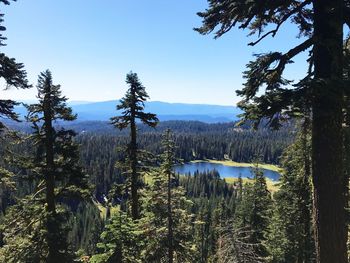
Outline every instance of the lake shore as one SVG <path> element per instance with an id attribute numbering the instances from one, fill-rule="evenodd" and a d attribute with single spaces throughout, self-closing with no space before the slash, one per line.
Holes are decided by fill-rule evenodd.
<path id="1" fill-rule="evenodd" d="M 204 159 L 202 160 L 196 160 L 189 162 L 192 163 L 205 162 L 217 164 L 221 164 L 226 166 L 239 167 L 255 167 L 256 164 L 252 163 L 243 163 L 237 162 L 230 160 L 218 160 L 208 159 Z M 279 167 L 279 166 L 271 164 L 260 164 L 259 162 L 258 167 L 260 168 L 273 171 L 278 173 L 282 172 L 282 168 Z"/>
<path id="2" fill-rule="evenodd" d="M 226 166 L 239 167 L 255 167 L 256 164 L 252 163 L 243 163 L 237 162 L 230 160 L 218 160 L 208 159 L 205 159 L 201 160 L 197 160 L 189 162 L 192 163 L 206 162 L 216 164 L 221 164 Z M 271 180 L 271 179 L 266 177 L 266 181 L 268 190 L 272 193 L 276 192 L 279 188 L 278 181 Z M 276 172 L 281 173 L 283 169 L 276 165 L 270 164 L 263 164 L 259 163 L 258 166 L 260 168 L 273 171 Z M 222 177 L 227 183 L 232 184 L 237 182 L 239 178 L 229 177 Z M 253 179 L 247 178 L 242 178 L 244 184 L 247 183 L 252 183 Z"/>

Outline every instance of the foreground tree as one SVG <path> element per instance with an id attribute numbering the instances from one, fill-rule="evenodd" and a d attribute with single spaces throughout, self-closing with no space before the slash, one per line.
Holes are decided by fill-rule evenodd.
<path id="1" fill-rule="evenodd" d="M 140 257 L 140 248 L 142 244 L 141 234 L 143 233 L 139 229 L 140 227 L 138 223 L 137 223 L 123 211 L 118 211 L 112 215 L 112 216 L 101 235 L 101 241 L 97 245 L 98 249 L 100 253 L 92 256 L 90 262 L 95 263 L 134 263 L 141 262 Z"/>
<path id="2" fill-rule="evenodd" d="M 28 83 L 26 71 L 24 69 L 24 65 L 21 63 L 17 63 L 15 59 L 8 57 L 5 53 L 0 52 L 0 78 L 5 84 L 5 90 L 6 90 L 12 87 L 19 88 L 29 88 L 31 87 Z M 10 198 L 10 194 L 15 188 L 15 184 L 13 180 L 13 174 L 5 169 L 0 167 L 0 214 L 3 214 L 6 205 L 6 201 Z M 6 100 L 0 98 L 0 141 L 3 145 L 3 134 L 1 134 L 6 128 L 5 124 L 1 120 L 3 118 L 7 118 L 11 120 L 18 121 L 18 116 L 14 110 L 14 107 L 19 104 L 15 101 L 10 99 Z M 4 14 L 0 12 L 0 47 L 6 46 L 5 42 L 6 38 L 2 33 L 7 29 L 2 24 L 4 21 Z M 9 5 L 11 1 L 9 0 L 1 0 L 0 4 Z M 1 154 L 4 158 L 5 153 L 1 151 Z M 1 232 L 0 234 L 0 244 L 1 242 Z"/>
<path id="3" fill-rule="evenodd" d="M 38 103 L 27 106 L 28 112 L 27 120 L 32 123 L 34 132 L 30 137 L 30 140 L 36 148 L 36 153 L 29 157 L 26 164 L 22 163 L 27 169 L 31 171 L 30 175 L 36 186 L 37 192 L 25 199 L 32 211 L 40 211 L 41 207 L 45 207 L 45 212 L 32 214 L 32 216 L 42 223 L 44 227 L 44 231 L 39 231 L 40 234 L 45 233 L 44 238 L 47 249 L 41 249 L 39 253 L 43 254 L 46 262 L 68 262 L 69 254 L 68 249 L 66 231 L 63 223 L 67 220 L 67 215 L 63 207 L 57 208 L 57 202 L 63 203 L 68 206 L 78 203 L 89 195 L 88 186 L 86 179 L 79 164 L 79 154 L 77 146 L 73 141 L 75 134 L 72 130 L 56 130 L 53 125 L 56 120 L 70 121 L 74 120 L 77 116 L 72 114 L 72 110 L 66 104 L 66 98 L 61 95 L 60 86 L 52 83 L 52 73 L 48 70 L 39 75 L 38 83 L 37 87 L 38 91 Z M 13 210 L 15 216 L 16 210 L 16 206 Z M 25 222 L 22 227 L 26 229 Z M 21 207 L 21 201 L 17 207 Z M 22 212 L 17 215 L 21 217 Z M 22 231 L 20 227 L 18 232 Z"/>
<path id="4" fill-rule="evenodd" d="M 152 182 L 150 188 L 146 193 L 145 198 L 145 216 L 141 221 L 143 224 L 145 239 L 145 248 L 143 254 L 144 262 L 193 262 L 195 254 L 193 246 L 193 239 L 191 235 L 191 216 L 188 211 L 192 202 L 186 198 L 183 188 L 178 185 L 173 169 L 175 158 L 174 153 L 175 147 L 171 132 L 168 129 L 163 136 L 163 146 L 162 163 L 159 171 L 155 172 L 152 178 Z"/>
<path id="5" fill-rule="evenodd" d="M 149 97 L 145 90 L 145 88 L 140 81 L 136 73 L 129 72 L 126 77 L 126 82 L 129 86 L 129 88 L 117 107 L 117 110 L 122 110 L 122 115 L 111 118 L 111 123 L 120 130 L 130 127 L 130 141 L 128 147 L 128 159 L 129 163 L 131 187 L 132 215 L 133 219 L 139 219 L 139 201 L 138 190 L 140 187 L 140 179 L 138 163 L 137 129 L 137 119 L 149 127 L 154 127 L 158 124 L 158 119 L 155 114 L 143 112 L 145 107 L 144 103 Z"/>
<path id="6" fill-rule="evenodd" d="M 343 78 L 343 23 L 350 24 L 350 1 L 338 0 L 333 1 L 323 0 L 285 1 L 264 1 L 208 0 L 209 8 L 198 15 L 203 18 L 203 26 L 197 29 L 201 34 L 207 34 L 213 31 L 218 27 L 215 37 L 220 37 L 236 25 L 243 29 L 250 29 L 250 35 L 258 34 L 260 38 L 249 44 L 253 46 L 268 36 L 276 36 L 282 25 L 290 21 L 298 26 L 302 42 L 285 53 L 275 52 L 257 55 L 256 60 L 248 64 L 248 70 L 244 73 L 247 80 L 243 89 L 237 93 L 245 98 L 240 103 L 241 108 L 245 111 L 244 118 L 258 121 L 265 117 L 270 118 L 270 126 L 279 127 L 281 120 L 303 113 L 305 107 L 312 110 L 312 174 L 314 190 L 315 231 L 316 241 L 317 261 L 322 263 L 335 262 L 343 263 L 348 261 L 346 247 L 347 235 L 346 216 L 345 209 L 347 205 L 347 182 L 344 175 L 343 164 L 343 132 L 342 134 L 344 85 Z M 292 82 L 282 77 L 286 66 L 295 56 L 308 49 L 310 50 L 308 62 L 309 68 L 304 79 L 290 88 Z M 260 87 L 266 87 L 264 94 L 258 93 Z M 268 27 L 269 31 L 263 32 Z"/>

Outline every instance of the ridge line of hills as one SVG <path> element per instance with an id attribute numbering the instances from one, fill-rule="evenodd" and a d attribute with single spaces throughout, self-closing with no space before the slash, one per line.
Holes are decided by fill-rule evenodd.
<path id="1" fill-rule="evenodd" d="M 241 113 L 240 109 L 234 106 L 228 106 L 204 104 L 174 103 L 155 101 L 145 102 L 145 111 L 155 113 L 161 121 L 176 120 L 201 121 L 202 122 L 209 123 L 230 122 L 238 120 L 237 116 Z M 110 117 L 120 114 L 116 110 L 116 106 L 119 102 L 119 100 L 109 100 L 111 101 L 93 102 L 73 101 L 66 103 L 72 108 L 74 113 L 78 114 L 78 121 L 108 121 Z M 23 116 L 26 114 L 26 109 L 22 105 L 16 107 L 16 112 Z M 31 101 L 23 102 L 26 103 L 34 103 Z"/>

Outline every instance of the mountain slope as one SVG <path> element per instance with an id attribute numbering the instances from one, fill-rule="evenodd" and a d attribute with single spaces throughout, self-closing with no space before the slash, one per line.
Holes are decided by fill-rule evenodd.
<path id="1" fill-rule="evenodd" d="M 171 103 L 155 101 L 146 102 L 145 107 L 147 112 L 156 113 L 161 121 L 172 120 L 189 120 L 200 121 L 210 123 L 234 121 L 238 119 L 237 116 L 241 111 L 237 107 L 231 106 L 226 106 L 202 104 Z M 120 101 L 115 100 L 113 101 L 77 103 L 68 103 L 73 109 L 74 113 L 78 113 L 78 121 L 107 121 L 111 117 L 117 115 L 116 106 Z M 17 107 L 17 112 L 23 116 L 25 113 L 23 106 Z"/>

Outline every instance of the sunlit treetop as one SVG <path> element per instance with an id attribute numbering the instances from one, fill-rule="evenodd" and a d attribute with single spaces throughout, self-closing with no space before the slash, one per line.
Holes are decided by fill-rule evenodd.
<path id="1" fill-rule="evenodd" d="M 139 119 L 143 123 L 151 127 L 155 127 L 159 121 L 155 114 L 149 113 L 144 112 L 145 107 L 145 103 L 149 97 L 143 85 L 139 79 L 137 73 L 129 72 L 126 77 L 126 82 L 129 87 L 124 97 L 120 100 L 120 104 L 117 105 L 117 110 L 122 110 L 122 115 L 111 118 L 111 123 L 119 129 L 123 129 L 129 126 L 131 122 L 135 121 L 135 119 Z"/>

